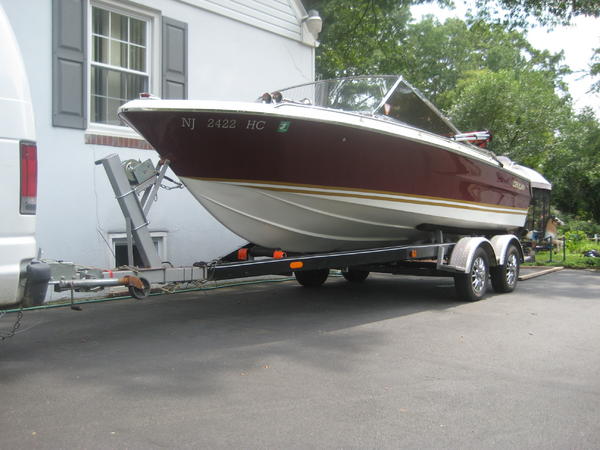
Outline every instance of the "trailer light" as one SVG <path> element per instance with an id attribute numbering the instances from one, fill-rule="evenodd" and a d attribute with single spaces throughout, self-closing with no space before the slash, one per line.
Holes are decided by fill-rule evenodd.
<path id="1" fill-rule="evenodd" d="M 20 173 L 21 177 L 20 182 L 20 213 L 26 215 L 32 215 L 36 214 L 37 195 L 37 148 L 36 143 L 30 142 L 20 142 Z"/>
<path id="2" fill-rule="evenodd" d="M 293 261 L 295 262 L 291 262 L 289 266 L 290 266 L 291 269 L 299 269 L 303 267 L 303 262 L 299 261 Z"/>
<path id="3" fill-rule="evenodd" d="M 275 250 L 272 255 L 274 259 L 281 259 L 286 257 L 286 253 L 283 251 L 279 250 Z"/>
<path id="4" fill-rule="evenodd" d="M 417 256 L 417 252 L 414 248 L 413 250 L 410 250 L 409 255 L 412 258 L 416 258 Z"/>
<path id="5" fill-rule="evenodd" d="M 248 260 L 248 248 L 245 248 L 245 247 L 238 250 L 237 255 L 238 260 L 243 261 Z"/>

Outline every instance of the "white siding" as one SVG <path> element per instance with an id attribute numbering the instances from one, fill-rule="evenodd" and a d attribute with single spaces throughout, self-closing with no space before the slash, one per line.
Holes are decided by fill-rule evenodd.
<path id="1" fill-rule="evenodd" d="M 222 15 L 295 40 L 302 40 L 302 34 L 301 17 L 299 17 L 300 9 L 294 0 L 179 0 L 185 3 Z"/>

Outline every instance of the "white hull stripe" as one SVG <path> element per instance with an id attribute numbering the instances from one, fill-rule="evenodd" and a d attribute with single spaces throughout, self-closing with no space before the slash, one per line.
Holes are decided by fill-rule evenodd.
<path id="1" fill-rule="evenodd" d="M 280 192 L 308 195 L 322 197 L 339 197 L 388 201 L 412 204 L 453 208 L 492 213 L 520 215 L 521 216 L 527 214 L 527 209 L 518 208 L 471 202 L 452 200 L 443 198 L 420 196 L 405 194 L 396 194 L 385 192 L 362 190 L 358 191 L 349 189 L 335 189 L 318 186 L 302 185 L 295 185 L 284 183 L 268 183 L 246 180 L 233 180 L 206 178 L 191 178 L 201 181 L 222 183 L 242 187 Z M 184 179 L 187 177 L 180 177 Z"/>

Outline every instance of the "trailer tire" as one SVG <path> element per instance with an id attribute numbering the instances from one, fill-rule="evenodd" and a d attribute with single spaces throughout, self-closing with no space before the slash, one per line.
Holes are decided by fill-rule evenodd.
<path id="1" fill-rule="evenodd" d="M 487 253 L 482 247 L 478 247 L 473 256 L 473 260 L 467 273 L 455 275 L 455 289 L 460 300 L 472 302 L 477 301 L 483 298 L 487 289 L 487 284 L 489 277 L 489 257 Z"/>
<path id="2" fill-rule="evenodd" d="M 328 277 L 329 273 L 329 269 L 318 269 L 312 270 L 298 271 L 294 272 L 295 278 L 299 284 L 305 287 L 319 287 L 325 282 Z"/>
<path id="3" fill-rule="evenodd" d="M 128 290 L 131 296 L 137 299 L 142 299 L 146 298 L 149 294 L 151 289 L 151 286 L 148 280 L 144 278 L 140 278 L 140 280 L 144 286 L 143 289 L 136 288 L 135 286 L 130 286 L 129 285 Z"/>
<path id="4" fill-rule="evenodd" d="M 350 282 L 357 283 L 364 282 L 369 275 L 369 271 L 362 270 L 356 269 L 350 269 L 347 271 L 342 271 L 342 274 L 345 279 Z"/>
<path id="5" fill-rule="evenodd" d="M 518 280 L 520 268 L 520 255 L 519 251 L 515 245 L 511 244 L 507 248 L 504 260 L 506 264 L 492 268 L 490 271 L 492 285 L 494 290 L 499 293 L 506 293 L 514 291 Z"/>

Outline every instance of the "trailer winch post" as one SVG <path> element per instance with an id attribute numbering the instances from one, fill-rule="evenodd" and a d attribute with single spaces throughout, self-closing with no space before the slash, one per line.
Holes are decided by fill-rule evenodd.
<path id="1" fill-rule="evenodd" d="M 148 228 L 148 221 L 142 205 L 138 196 L 136 189 L 132 187 L 121 165 L 120 159 L 117 154 L 113 154 L 95 162 L 98 165 L 102 164 L 106 172 L 127 224 L 131 227 L 131 235 L 134 240 L 144 267 L 160 267 L 161 262 L 155 249 Z"/>
<path id="2" fill-rule="evenodd" d="M 145 189 L 145 191 L 141 199 L 141 203 L 143 210 L 144 214 L 147 216 L 149 212 L 150 208 L 155 200 L 156 200 L 158 191 L 161 186 L 162 181 L 165 175 L 168 168 L 169 162 L 168 160 L 161 160 L 157 165 L 156 170 L 157 174 L 153 184 Z"/>

